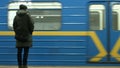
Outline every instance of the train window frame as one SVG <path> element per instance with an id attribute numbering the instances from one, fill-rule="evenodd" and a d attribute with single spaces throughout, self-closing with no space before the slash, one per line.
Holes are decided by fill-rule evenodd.
<path id="1" fill-rule="evenodd" d="M 43 30 L 41 31 L 48 30 L 60 30 L 61 28 L 61 14 L 62 16 L 61 12 L 62 8 L 62 4 L 59 2 L 13 2 L 9 4 L 8 7 L 8 28 L 11 30 L 13 30 L 13 21 L 17 11 L 19 9 L 19 5 L 21 4 L 25 4 L 28 8 L 29 11 L 34 10 L 38 11 L 42 11 L 43 14 L 39 14 L 39 13 L 35 15 L 34 14 L 36 13 L 34 12 L 31 13 L 35 13 L 33 14 L 30 13 L 34 21 L 35 21 L 34 18 L 38 19 L 39 21 L 40 22 L 36 22 L 34 23 L 35 29 L 34 30 L 39 31 Z M 47 20 L 42 20 L 42 19 L 46 19 Z M 56 21 L 51 21 L 54 20 Z M 48 14 L 47 12 L 48 10 Z M 38 25 L 39 23 L 39 27 Z M 50 14 L 51 13 L 53 14 Z"/>
<path id="2" fill-rule="evenodd" d="M 112 7 L 112 29 L 116 31 L 120 31 L 120 19 L 119 21 L 120 15 L 120 4 L 114 4 Z M 118 14 L 116 16 L 117 20 L 116 18 L 117 21 L 115 23 L 114 18 L 115 20 L 113 13 L 114 13 Z M 115 27 L 117 28 L 114 28 Z"/>
<path id="3" fill-rule="evenodd" d="M 89 5 L 89 28 L 90 30 L 103 30 L 105 28 L 105 6 L 101 4 L 91 4 L 91 5 Z M 99 17 L 98 18 L 100 18 L 98 20 L 100 20 L 98 21 L 98 24 L 97 23 L 91 22 L 91 20 L 94 20 L 94 19 L 92 19 L 92 17 L 90 15 L 93 12 L 96 12 L 99 13 Z M 95 24 L 95 25 L 91 25 L 91 24 Z M 98 7 L 100 7 L 98 8 Z M 96 17 L 97 18 L 97 17 Z M 96 25 L 97 25 L 97 26 Z"/>

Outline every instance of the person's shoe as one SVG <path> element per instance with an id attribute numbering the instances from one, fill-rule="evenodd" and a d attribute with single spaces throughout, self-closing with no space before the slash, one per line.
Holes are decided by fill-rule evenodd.
<path id="1" fill-rule="evenodd" d="M 18 68 L 23 68 L 23 66 L 18 66 Z"/>
<path id="2" fill-rule="evenodd" d="M 23 68 L 28 68 L 28 66 L 27 65 L 23 65 Z"/>

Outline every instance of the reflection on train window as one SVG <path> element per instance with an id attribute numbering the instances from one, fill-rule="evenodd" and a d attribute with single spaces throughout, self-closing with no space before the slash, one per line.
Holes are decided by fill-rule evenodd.
<path id="1" fill-rule="evenodd" d="M 13 27 L 13 20 L 16 14 L 16 12 L 19 8 L 20 3 L 21 4 L 25 4 L 28 8 L 31 15 L 35 23 L 34 24 L 35 27 L 34 30 L 60 30 L 61 26 L 61 10 L 62 8 L 61 3 L 57 2 L 37 2 L 39 3 L 35 2 L 12 2 L 14 3 L 10 3 L 8 7 L 9 11 L 8 12 L 8 26 L 12 31 Z"/>
<path id="2" fill-rule="evenodd" d="M 98 5 L 93 4 L 95 5 L 90 5 L 89 10 L 89 24 L 90 28 L 89 26 L 90 30 L 103 30 L 105 26 L 105 18 L 104 20 L 105 16 L 105 13 L 104 15 L 105 11 L 105 6 L 103 5 L 96 4 Z M 99 7 L 99 8 L 98 9 L 98 7 Z"/>
<path id="3" fill-rule="evenodd" d="M 113 30 L 120 30 L 120 19 L 119 21 L 120 15 L 120 5 L 118 4 L 114 5 L 113 4 L 112 11 L 112 26 Z"/>

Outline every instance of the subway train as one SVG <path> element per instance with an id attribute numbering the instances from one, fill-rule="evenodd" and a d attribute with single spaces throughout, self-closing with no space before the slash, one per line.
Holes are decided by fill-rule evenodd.
<path id="1" fill-rule="evenodd" d="M 31 50 L 29 52 L 28 63 L 29 65 L 52 66 L 120 66 L 120 0 L 0 0 L 0 52 L 0 65 L 17 65 L 17 61 L 16 57 L 17 51 L 15 45 L 16 47 L 16 41 L 14 37 L 13 24 L 13 20 L 15 16 L 20 4 L 23 4 L 27 6 L 30 14 L 32 18 L 34 21 L 34 25 L 33 40 L 33 47 L 29 49 Z"/>

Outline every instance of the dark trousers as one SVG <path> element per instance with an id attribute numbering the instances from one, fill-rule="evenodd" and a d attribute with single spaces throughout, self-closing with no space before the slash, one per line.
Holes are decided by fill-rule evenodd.
<path id="1" fill-rule="evenodd" d="M 17 47 L 18 52 L 17 53 L 17 58 L 18 64 L 19 66 L 26 65 L 27 65 L 27 61 L 28 57 L 29 47 L 24 48 L 18 48 Z M 22 53 L 23 49 L 24 49 L 24 54 L 22 56 Z"/>

